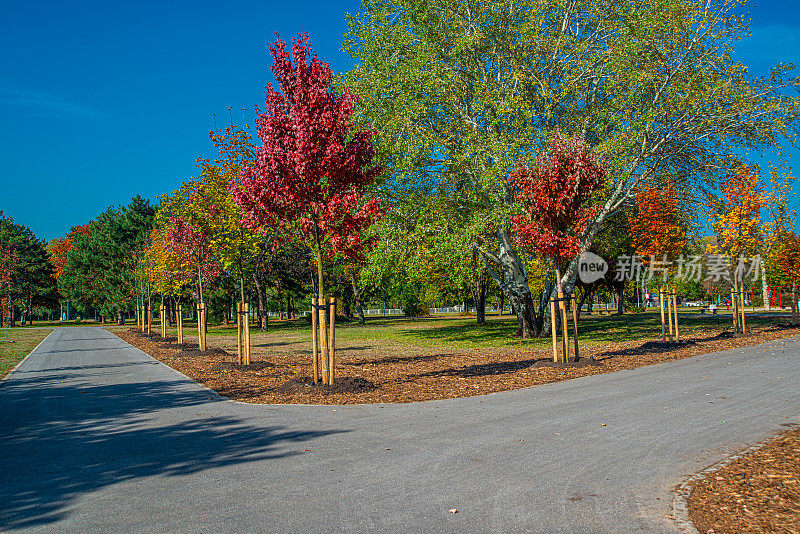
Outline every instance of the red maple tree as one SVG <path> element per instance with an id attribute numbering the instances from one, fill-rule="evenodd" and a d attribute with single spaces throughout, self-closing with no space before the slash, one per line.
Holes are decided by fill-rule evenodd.
<path id="1" fill-rule="evenodd" d="M 340 254 L 348 258 L 356 257 L 373 242 L 362 238 L 362 231 L 374 223 L 380 213 L 379 199 L 365 199 L 366 190 L 381 171 L 373 162 L 373 131 L 356 129 L 352 119 L 356 97 L 345 88 L 333 88 L 330 66 L 311 53 L 308 35 L 301 34 L 294 39 L 290 58 L 284 41 L 278 40 L 269 47 L 274 63 L 271 67 L 279 86 L 280 93 L 270 84 L 266 90 L 266 109 L 256 120 L 257 130 L 262 146 L 257 148 L 254 163 L 243 165 L 240 183 L 232 183 L 231 190 L 235 199 L 242 208 L 244 223 L 250 227 L 275 229 L 284 235 L 300 236 L 314 256 L 317 268 L 319 291 L 323 291 L 323 255 Z"/>
<path id="2" fill-rule="evenodd" d="M 520 166 L 510 177 L 510 183 L 518 189 L 518 200 L 525 210 L 525 214 L 512 217 L 511 222 L 519 243 L 535 252 L 538 256 L 554 260 L 560 289 L 560 264 L 577 257 L 581 236 L 595 211 L 587 202 L 603 185 L 606 171 L 598 158 L 581 138 L 566 136 L 557 131 L 545 150 L 539 154 L 534 167 Z"/>

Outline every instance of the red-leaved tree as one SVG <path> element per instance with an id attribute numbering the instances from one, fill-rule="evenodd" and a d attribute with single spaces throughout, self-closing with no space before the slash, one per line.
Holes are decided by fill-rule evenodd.
<path id="1" fill-rule="evenodd" d="M 263 146 L 258 147 L 254 164 L 243 164 L 240 183 L 233 183 L 231 189 L 237 203 L 242 207 L 244 223 L 250 227 L 275 229 L 284 235 L 299 236 L 308 247 L 316 262 L 319 293 L 323 292 L 323 255 L 340 254 L 347 258 L 356 257 L 373 242 L 362 238 L 362 231 L 374 223 L 380 211 L 380 201 L 374 198 L 365 201 L 366 190 L 381 170 L 372 163 L 374 152 L 372 141 L 375 132 L 355 129 L 352 119 L 356 97 L 346 89 L 331 87 L 332 72 L 328 64 L 312 55 L 307 35 L 298 35 L 292 45 L 292 58 L 287 51 L 285 42 L 278 40 L 269 47 L 274 62 L 271 68 L 277 80 L 280 92 L 270 84 L 266 91 L 266 108 L 257 118 L 257 132 Z"/>
<path id="2" fill-rule="evenodd" d="M 586 229 L 595 211 L 588 201 L 604 185 L 605 171 L 599 159 L 580 137 L 569 137 L 557 132 L 546 149 L 538 156 L 534 167 L 521 166 L 510 177 L 511 182 L 518 190 L 518 199 L 526 214 L 513 217 L 511 221 L 519 243 L 541 257 L 554 260 L 558 290 L 562 292 L 561 265 L 574 259 L 577 255 L 581 235 Z"/>

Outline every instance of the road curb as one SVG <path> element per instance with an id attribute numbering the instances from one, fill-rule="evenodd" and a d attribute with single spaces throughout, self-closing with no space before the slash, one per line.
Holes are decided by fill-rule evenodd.
<path id="1" fill-rule="evenodd" d="M 757 451 L 762 448 L 775 438 L 775 434 L 769 438 L 721 460 L 714 464 L 693 475 L 679 486 L 675 489 L 675 495 L 673 499 L 673 515 L 678 528 L 683 532 L 687 534 L 700 534 L 689 516 L 688 501 L 695 483 L 722 468 L 737 460 L 742 457 Z"/>
<path id="2" fill-rule="evenodd" d="M 0 378 L 0 384 L 4 381 L 14 373 L 20 365 L 28 359 L 40 346 L 43 343 L 56 331 L 54 329 L 46 336 L 21 360 L 7 373 L 4 377 Z"/>

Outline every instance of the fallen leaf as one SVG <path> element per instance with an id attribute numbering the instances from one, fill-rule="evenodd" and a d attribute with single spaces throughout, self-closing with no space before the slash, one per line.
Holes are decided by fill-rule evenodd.
<path id="1" fill-rule="evenodd" d="M 455 514 L 458 513 L 458 510 L 454 508 L 452 509 L 451 510 L 450 508 L 449 513 Z"/>

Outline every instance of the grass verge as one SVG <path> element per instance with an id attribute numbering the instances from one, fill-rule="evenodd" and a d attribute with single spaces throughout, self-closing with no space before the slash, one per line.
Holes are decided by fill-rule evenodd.
<path id="1" fill-rule="evenodd" d="M 52 329 L 16 328 L 12 329 L 4 329 L 0 330 L 0 379 L 4 378 L 16 365 L 52 331 Z"/>

